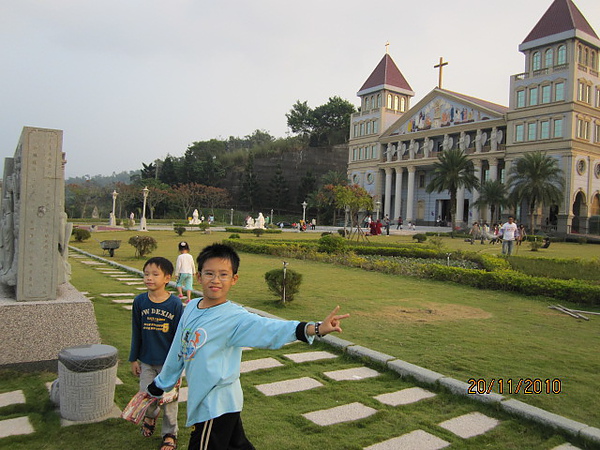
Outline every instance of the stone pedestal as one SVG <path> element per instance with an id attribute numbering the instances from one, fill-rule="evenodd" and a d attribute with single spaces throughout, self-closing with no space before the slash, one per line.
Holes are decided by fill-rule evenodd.
<path id="1" fill-rule="evenodd" d="M 56 300 L 44 301 L 15 302 L 6 287 L 0 286 L 0 340 L 2 347 L 0 354 L 0 367 L 21 370 L 45 370 L 57 372 L 57 356 L 62 349 L 78 345 L 99 343 L 100 339 L 92 302 L 67 282 L 58 286 L 58 295 Z"/>
<path id="2" fill-rule="evenodd" d="M 60 412 L 62 418 L 73 421 L 89 421 L 99 419 L 107 416 L 111 413 L 113 405 L 117 367 L 117 349 L 109 345 L 96 344 L 66 348 L 59 353 L 58 358 Z"/>

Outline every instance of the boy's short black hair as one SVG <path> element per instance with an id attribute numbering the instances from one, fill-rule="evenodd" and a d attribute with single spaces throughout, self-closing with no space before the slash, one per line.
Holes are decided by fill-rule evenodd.
<path id="1" fill-rule="evenodd" d="M 197 258 L 198 271 L 200 272 L 204 264 L 208 259 L 215 258 L 219 258 L 228 260 L 231 262 L 233 274 L 237 274 L 239 268 L 240 260 L 239 256 L 233 248 L 227 245 L 221 244 L 212 244 L 212 245 L 205 247 L 200 253 Z"/>
<path id="2" fill-rule="evenodd" d="M 179 251 L 180 250 L 190 250 L 189 245 L 186 241 L 183 241 L 178 244 Z"/>
<path id="3" fill-rule="evenodd" d="M 174 269 L 173 264 L 167 259 L 163 257 L 153 257 L 146 261 L 143 267 L 144 271 L 148 265 L 153 264 L 157 266 L 164 274 L 172 276 Z"/>

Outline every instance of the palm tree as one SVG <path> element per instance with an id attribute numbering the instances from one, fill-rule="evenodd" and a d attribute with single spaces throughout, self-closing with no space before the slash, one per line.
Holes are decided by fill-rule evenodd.
<path id="1" fill-rule="evenodd" d="M 479 198 L 472 205 L 476 207 L 480 207 L 489 206 L 491 213 L 490 222 L 494 223 L 496 211 L 499 217 L 500 208 L 505 207 L 509 205 L 508 192 L 506 186 L 499 180 L 489 180 L 481 183 L 480 187 L 478 188 L 479 194 Z"/>
<path id="2" fill-rule="evenodd" d="M 464 188 L 470 190 L 477 187 L 479 182 L 474 173 L 474 169 L 473 164 L 461 150 L 457 148 L 445 151 L 437 156 L 439 161 L 434 164 L 433 178 L 426 188 L 427 193 L 435 191 L 439 193 L 447 190 L 450 195 L 450 202 L 452 229 L 454 232 L 455 226 L 455 220 L 457 197 L 457 192 L 459 188 Z"/>
<path id="3" fill-rule="evenodd" d="M 524 155 L 513 163 L 509 172 L 508 183 L 511 195 L 517 205 L 526 200 L 529 208 L 529 228 L 534 231 L 534 213 L 538 207 L 560 203 L 563 198 L 564 179 L 563 172 L 556 159 L 540 151 L 536 151 Z"/>

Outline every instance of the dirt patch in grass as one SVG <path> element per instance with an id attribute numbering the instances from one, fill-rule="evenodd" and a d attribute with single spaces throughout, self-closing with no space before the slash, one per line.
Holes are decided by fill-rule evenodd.
<path id="1" fill-rule="evenodd" d="M 492 314 L 479 308 L 456 304 L 447 304 L 431 302 L 423 302 L 420 307 L 410 307 L 398 305 L 384 307 L 373 313 L 367 312 L 359 312 L 353 313 L 353 315 L 385 317 L 389 319 L 418 322 L 452 321 L 470 319 L 488 319 L 492 317 Z"/>

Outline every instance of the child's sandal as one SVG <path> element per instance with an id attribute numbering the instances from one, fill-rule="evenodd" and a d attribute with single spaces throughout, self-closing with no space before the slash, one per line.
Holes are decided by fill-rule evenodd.
<path id="1" fill-rule="evenodd" d="M 144 437 L 150 437 L 153 435 L 155 428 L 155 419 L 148 417 L 144 417 L 142 425 L 140 429 L 141 433 Z"/>
<path id="2" fill-rule="evenodd" d="M 177 449 L 177 439 L 175 435 L 168 433 L 163 436 L 163 442 L 161 443 L 160 450 L 173 450 Z M 167 439 L 171 439 L 168 442 Z"/>

